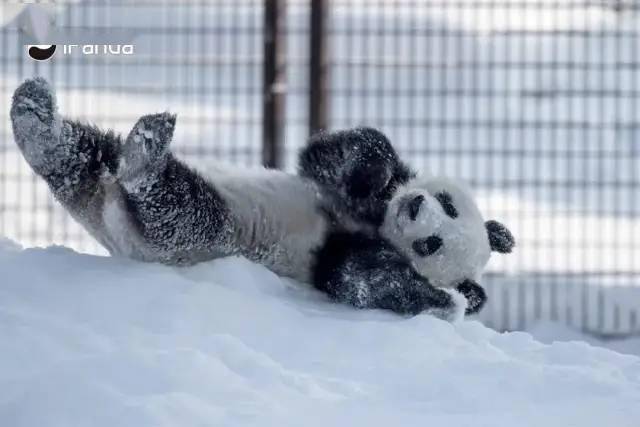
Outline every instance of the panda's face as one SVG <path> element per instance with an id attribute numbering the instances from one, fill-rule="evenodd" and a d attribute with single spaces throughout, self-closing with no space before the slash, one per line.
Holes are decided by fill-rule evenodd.
<path id="1" fill-rule="evenodd" d="M 478 209 L 470 192 L 461 184 L 445 178 L 414 179 L 397 191 L 389 204 L 381 231 L 382 235 L 410 258 L 414 267 L 421 274 L 429 279 L 433 285 L 441 287 L 452 287 L 466 279 L 478 280 L 489 259 L 492 248 L 488 233 L 488 227 Z"/>

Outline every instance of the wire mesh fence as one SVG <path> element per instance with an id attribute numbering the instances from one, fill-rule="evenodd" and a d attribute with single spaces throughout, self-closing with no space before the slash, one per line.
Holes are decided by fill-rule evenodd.
<path id="1" fill-rule="evenodd" d="M 481 319 L 499 329 L 525 328 L 537 320 L 556 320 L 597 333 L 620 334 L 639 332 L 637 313 L 640 279 L 640 112 L 640 5 L 632 1 L 529 0 L 392 0 L 326 0 L 326 127 L 333 129 L 366 124 L 383 129 L 408 162 L 422 173 L 456 176 L 470 183 L 486 216 L 507 223 L 519 240 L 515 254 L 492 259 L 486 281 L 491 300 Z M 17 153 L 12 140 L 7 108 L 12 91 L 23 78 L 38 74 L 47 77 L 57 88 L 61 112 L 126 132 L 140 114 L 169 109 L 179 114 L 174 148 L 188 161 L 224 160 L 242 165 L 257 165 L 262 161 L 263 89 L 265 2 L 258 0 L 58 3 L 53 13 L 60 28 L 125 30 L 133 34 L 134 56 L 58 55 L 43 63 L 27 58 L 16 20 L 6 23 L 0 33 L 1 152 L 0 157 L 0 233 L 28 245 L 58 243 L 93 252 L 101 249 L 59 209 Z M 293 171 L 297 150 L 304 144 L 309 131 L 310 18 L 312 1 L 280 1 L 286 5 L 284 21 L 286 68 L 283 165 Z"/>
<path id="2" fill-rule="evenodd" d="M 64 243 L 81 250 L 101 252 L 101 248 L 55 204 L 40 181 L 35 178 L 18 154 L 12 139 L 8 114 L 10 97 L 18 82 L 27 77 L 40 74 L 50 80 L 56 89 L 62 113 L 126 133 L 140 115 L 166 110 L 179 114 L 174 149 L 188 161 L 216 159 L 247 165 L 260 163 L 261 143 L 263 9 L 261 0 L 178 2 L 170 1 L 61 3 L 51 11 L 57 27 L 69 30 L 97 31 L 103 29 L 130 34 L 135 50 L 133 56 L 109 55 L 61 54 L 60 50 L 47 62 L 37 62 L 27 56 L 18 17 L 2 29 L 0 59 L 3 78 L 1 90 L 2 100 L 2 182 L 5 188 L 1 195 L 2 217 L 0 227 L 4 235 L 28 244 Z"/>
<path id="3" fill-rule="evenodd" d="M 331 41 L 330 126 L 339 128 L 364 123 L 383 128 L 404 157 L 423 173 L 453 175 L 472 183 L 486 217 L 497 217 L 511 226 L 520 243 L 513 256 L 494 259 L 490 271 L 501 274 L 487 278 L 492 303 L 482 315 L 483 321 L 504 329 L 523 328 L 537 320 L 556 320 L 591 331 L 637 331 L 634 297 L 628 287 L 640 284 L 640 201 L 640 156 L 638 135 L 639 33 L 638 5 L 630 2 L 538 1 L 333 1 L 328 22 Z M 498 276 L 518 272 L 507 279 Z"/>

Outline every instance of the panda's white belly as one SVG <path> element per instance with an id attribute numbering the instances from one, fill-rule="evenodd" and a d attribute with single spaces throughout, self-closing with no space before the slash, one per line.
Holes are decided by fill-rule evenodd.
<path id="1" fill-rule="evenodd" d="M 225 208 L 220 214 L 230 216 L 233 229 L 226 232 L 231 238 L 228 247 L 220 248 L 219 254 L 239 254 L 263 265 L 278 274 L 306 282 L 310 281 L 314 258 L 314 252 L 324 241 L 330 224 L 319 208 L 324 201 L 320 192 L 315 184 L 298 176 L 275 170 L 236 168 L 220 165 L 197 168 L 201 175 L 209 181 L 225 202 Z M 165 262 L 170 254 L 159 253 L 147 243 L 131 220 L 130 214 L 125 207 L 120 187 L 114 184 L 105 184 L 101 196 L 101 213 L 94 219 L 95 214 L 76 217 L 111 254 L 140 260 Z"/>
<path id="2" fill-rule="evenodd" d="M 314 250 L 323 243 L 329 224 L 319 208 L 322 196 L 313 183 L 298 176 L 280 171 L 261 168 L 235 170 L 229 167 L 218 165 L 204 171 L 207 178 L 220 194 L 225 201 L 234 223 L 233 236 L 239 253 L 254 261 L 259 262 L 278 274 L 309 282 L 313 262 Z"/>

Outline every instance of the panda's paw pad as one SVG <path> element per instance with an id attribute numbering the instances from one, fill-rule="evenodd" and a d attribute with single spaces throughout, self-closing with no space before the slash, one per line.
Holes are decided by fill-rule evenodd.
<path id="1" fill-rule="evenodd" d="M 167 112 L 157 114 L 147 115 L 140 118 L 133 128 L 127 140 L 127 144 L 131 145 L 131 149 L 145 155 L 146 157 L 153 158 L 162 155 L 167 149 L 172 137 L 176 122 L 176 116 Z"/>
<path id="2" fill-rule="evenodd" d="M 58 118 L 56 112 L 56 102 L 54 93 L 48 82 L 44 78 L 37 77 L 32 79 L 28 79 L 17 88 L 13 96 L 11 111 L 11 118 L 13 122 L 15 131 L 19 134 L 24 131 L 34 135 L 34 130 L 38 135 L 43 133 L 50 134 L 56 130 L 59 136 L 60 127 L 58 124 Z"/>
<path id="3" fill-rule="evenodd" d="M 32 79 L 28 79 L 19 86 L 14 93 L 11 112 L 11 117 L 16 118 L 25 114 L 33 114 L 38 117 L 41 121 L 48 123 L 52 122 L 54 118 L 56 106 L 55 97 L 53 90 L 47 81 L 41 77 L 37 77 Z"/>
<path id="4" fill-rule="evenodd" d="M 59 140 L 61 129 L 61 120 L 57 112 L 55 96 L 53 90 L 47 81 L 39 77 L 24 81 L 14 92 L 10 114 L 16 142 L 21 149 L 27 161 L 37 169 L 48 161 L 43 154 L 49 153 Z"/>
<path id="5" fill-rule="evenodd" d="M 127 138 L 123 147 L 119 175 L 126 177 L 141 171 L 145 168 L 161 162 L 168 152 L 169 145 L 171 141 L 176 122 L 176 116 L 167 112 L 142 116 L 134 126 Z"/>

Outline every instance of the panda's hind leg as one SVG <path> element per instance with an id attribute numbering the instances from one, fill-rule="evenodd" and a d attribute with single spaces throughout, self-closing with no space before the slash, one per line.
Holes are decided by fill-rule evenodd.
<path id="1" fill-rule="evenodd" d="M 102 206 L 103 183 L 111 179 L 115 171 L 121 142 L 119 136 L 110 131 L 102 131 L 94 126 L 62 118 L 58 113 L 54 91 L 45 79 L 38 77 L 24 81 L 14 92 L 10 114 L 15 140 L 25 159 L 32 169 L 46 181 L 56 199 L 61 202 L 70 213 L 76 216 L 86 218 L 98 218 Z"/>
<path id="2" fill-rule="evenodd" d="M 169 149 L 176 122 L 176 116 L 168 113 L 160 113 L 141 117 L 130 132 L 123 145 L 118 168 L 118 181 L 124 190 L 126 209 L 147 247 L 148 253 L 147 259 L 170 264 L 184 265 L 231 254 L 234 250 L 233 241 L 233 220 L 223 199 L 218 192 L 214 184 L 176 158 Z"/>

